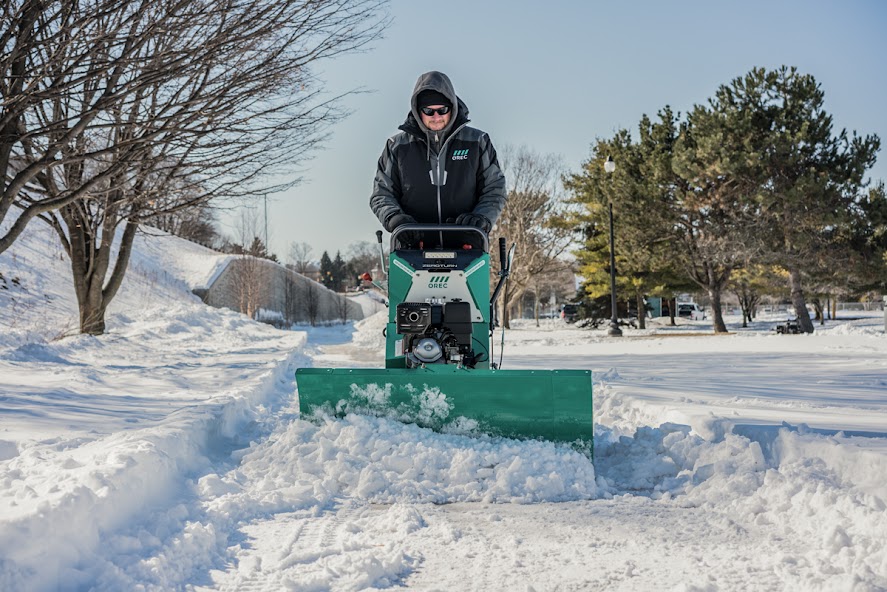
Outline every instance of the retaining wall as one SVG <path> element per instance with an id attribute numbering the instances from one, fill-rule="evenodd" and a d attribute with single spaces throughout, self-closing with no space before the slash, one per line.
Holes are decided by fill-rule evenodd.
<path id="1" fill-rule="evenodd" d="M 247 314 L 252 310 L 254 318 L 282 326 L 294 324 L 321 324 L 364 319 L 364 313 L 360 305 L 312 280 L 269 260 L 252 257 L 237 257 L 232 259 L 207 289 L 194 291 L 207 304 L 216 307 L 224 307 Z"/>

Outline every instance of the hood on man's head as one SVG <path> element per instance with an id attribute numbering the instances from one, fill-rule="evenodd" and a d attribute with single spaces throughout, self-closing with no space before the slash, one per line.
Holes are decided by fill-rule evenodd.
<path id="1" fill-rule="evenodd" d="M 419 109 L 422 105 L 418 104 L 419 95 L 425 91 L 434 91 L 447 99 L 452 108 L 450 121 L 447 127 L 451 126 L 456 119 L 458 114 L 458 99 L 451 81 L 447 75 L 438 71 L 431 71 L 420 75 L 416 83 L 411 99 L 411 111 L 418 124 L 424 131 L 428 131 L 422 123 L 419 113 Z M 428 104 L 447 104 L 438 102 Z"/>
<path id="2" fill-rule="evenodd" d="M 445 95 L 435 90 L 427 89 L 420 92 L 417 97 L 416 103 L 418 108 L 421 108 L 436 105 L 452 106 L 452 101 Z"/>

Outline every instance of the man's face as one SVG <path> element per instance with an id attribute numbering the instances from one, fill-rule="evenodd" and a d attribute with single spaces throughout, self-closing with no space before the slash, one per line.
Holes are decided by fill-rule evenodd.
<path id="1" fill-rule="evenodd" d="M 433 105 L 421 108 L 419 111 L 424 125 L 431 131 L 439 131 L 444 129 L 450 121 L 451 111 L 445 105 Z M 441 109 L 447 112 L 444 114 L 440 114 Z"/>

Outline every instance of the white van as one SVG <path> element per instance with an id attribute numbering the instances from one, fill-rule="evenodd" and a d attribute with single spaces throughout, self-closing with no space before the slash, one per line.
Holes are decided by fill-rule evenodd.
<path id="1" fill-rule="evenodd" d="M 677 303 L 677 309 L 678 317 L 685 317 L 694 320 L 705 320 L 706 316 L 704 310 L 699 307 L 696 303 Z"/>

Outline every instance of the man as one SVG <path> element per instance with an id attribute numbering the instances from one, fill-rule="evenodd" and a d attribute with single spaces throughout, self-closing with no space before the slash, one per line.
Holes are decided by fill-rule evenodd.
<path id="1" fill-rule="evenodd" d="M 468 126 L 468 108 L 456 94 L 449 78 L 441 72 L 432 71 L 419 76 L 411 98 L 411 109 L 398 134 L 389 139 L 378 163 L 370 206 L 386 230 L 392 232 L 401 225 L 418 223 L 441 224 L 452 223 L 477 227 L 488 233 L 503 209 L 506 199 L 505 178 L 499 166 L 495 149 L 487 133 Z"/>

